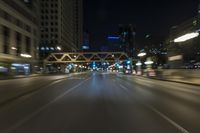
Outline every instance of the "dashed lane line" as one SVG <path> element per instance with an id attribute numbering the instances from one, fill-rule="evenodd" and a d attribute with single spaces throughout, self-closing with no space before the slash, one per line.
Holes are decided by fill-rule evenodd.
<path id="1" fill-rule="evenodd" d="M 148 108 L 155 113 L 161 117 L 172 125 L 177 129 L 183 133 L 190 133 L 190 132 L 174 121 L 168 117 L 164 114 L 162 113 L 152 106 L 142 103 L 141 104 Z M 121 84 L 120 83 L 120 87 L 126 91 L 128 92 L 128 88 L 124 86 Z"/>

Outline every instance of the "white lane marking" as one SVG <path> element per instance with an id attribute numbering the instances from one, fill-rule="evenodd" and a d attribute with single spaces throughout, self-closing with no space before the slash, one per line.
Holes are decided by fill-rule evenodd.
<path id="1" fill-rule="evenodd" d="M 74 75 L 71 75 L 67 76 L 63 78 L 52 80 L 51 83 L 47 84 L 44 85 L 44 86 L 37 88 L 39 89 L 33 90 L 33 92 L 28 93 L 16 99 L 16 101 L 13 101 L 12 101 L 10 105 L 7 105 L 0 107 L 0 113 L 6 110 L 11 108 L 13 106 L 11 105 L 16 105 L 16 102 L 17 100 L 23 99 L 24 100 L 39 93 L 41 93 L 41 91 L 43 91 L 49 87 L 64 81 L 69 80 L 71 79 L 68 79 Z M 18 102 L 17 104 L 20 103 L 22 102 Z"/>
<path id="2" fill-rule="evenodd" d="M 183 133 L 191 133 L 188 131 L 180 125 L 165 115 L 152 106 L 148 105 L 144 103 L 140 103 L 145 106 L 158 115 L 168 122 Z M 124 86 L 121 84 L 120 83 L 120 87 L 126 91 L 128 92 L 128 88 Z"/>
<path id="3" fill-rule="evenodd" d="M 18 123 L 11 127 L 7 130 L 2 133 L 11 133 L 24 124 L 32 118 L 38 114 L 43 111 L 48 107 L 56 102 L 69 93 L 83 84 L 91 78 L 89 78 L 87 79 L 75 86 L 69 89 L 64 93 L 53 100 L 47 104 L 40 108 L 36 111 L 32 113 L 23 119 L 18 122 Z"/>
<path id="4" fill-rule="evenodd" d="M 111 80 L 114 82 L 116 82 L 116 80 L 114 79 Z"/>
<path id="5" fill-rule="evenodd" d="M 128 92 L 128 88 L 124 86 L 121 84 L 120 83 L 120 87 L 126 91 Z"/>
<path id="6" fill-rule="evenodd" d="M 100 74 L 102 75 L 109 75 L 109 73 L 104 73 L 106 72 L 102 73 Z"/>
<path id="7" fill-rule="evenodd" d="M 175 127 L 181 131 L 183 133 L 189 133 L 189 131 L 188 131 L 184 128 L 168 117 L 159 111 L 155 108 L 151 106 L 147 106 L 146 104 L 147 107 L 157 114 L 164 119 L 170 123 Z"/>

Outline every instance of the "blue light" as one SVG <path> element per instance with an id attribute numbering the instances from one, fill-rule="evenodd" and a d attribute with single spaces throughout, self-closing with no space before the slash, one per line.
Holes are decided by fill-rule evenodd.
<path id="1" fill-rule="evenodd" d="M 132 61 L 127 61 L 127 64 L 130 64 L 131 62 Z"/>
<path id="2" fill-rule="evenodd" d="M 115 65 L 118 69 L 120 66 L 117 62 Z"/>
<path id="3" fill-rule="evenodd" d="M 94 61 L 93 63 L 93 68 L 97 67 L 96 66 L 96 63 Z"/>
<path id="4" fill-rule="evenodd" d="M 15 67 L 22 67 L 31 66 L 28 64 L 23 64 L 13 63 L 12 66 Z"/>
<path id="5" fill-rule="evenodd" d="M 72 64 L 69 64 L 68 67 L 70 69 L 74 68 L 73 67 Z"/>
<path id="6" fill-rule="evenodd" d="M 124 32 L 123 34 L 124 36 L 128 35 L 128 32 Z"/>
<path id="7" fill-rule="evenodd" d="M 200 29 L 199 29 L 197 30 L 196 31 L 196 32 L 200 32 Z"/>
<path id="8" fill-rule="evenodd" d="M 110 37 L 109 35 L 108 40 L 119 40 L 121 38 L 119 37 L 115 36 L 117 37 L 111 36 Z"/>
<path id="9" fill-rule="evenodd" d="M 82 49 L 87 50 L 89 49 L 89 46 L 82 46 Z"/>

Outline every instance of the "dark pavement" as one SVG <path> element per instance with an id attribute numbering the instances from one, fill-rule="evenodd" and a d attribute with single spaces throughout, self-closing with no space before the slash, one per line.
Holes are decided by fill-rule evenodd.
<path id="1" fill-rule="evenodd" d="M 76 75 L 79 73 L 73 73 L 75 74 L 62 75 L 58 75 L 44 76 L 32 77 L 20 79 L 14 79 L 4 80 L 0 80 L 0 105 L 6 103 L 11 100 L 15 99 L 26 94 L 37 90 L 38 89 L 42 88 L 46 86 L 54 84 L 54 82 L 60 80 L 65 79 L 74 75 Z"/>
<path id="2" fill-rule="evenodd" d="M 59 80 L 39 90 L 19 98 L 0 108 L 0 133 L 200 133 L 200 87 L 155 80 L 117 74 L 99 73 L 86 73 L 88 74 L 77 75 L 61 80 Z M 9 87 L 13 87 L 11 83 Z M 39 82 L 34 85 L 40 84 Z"/>

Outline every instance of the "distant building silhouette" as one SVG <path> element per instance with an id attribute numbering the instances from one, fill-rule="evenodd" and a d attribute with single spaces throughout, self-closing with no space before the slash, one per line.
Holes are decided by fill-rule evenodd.
<path id="1" fill-rule="evenodd" d="M 121 43 L 121 46 L 120 46 L 122 50 L 123 51 L 127 53 L 130 57 L 134 57 L 136 54 L 136 33 L 135 29 L 132 24 L 128 24 L 130 25 L 119 25 L 119 35 Z"/>

